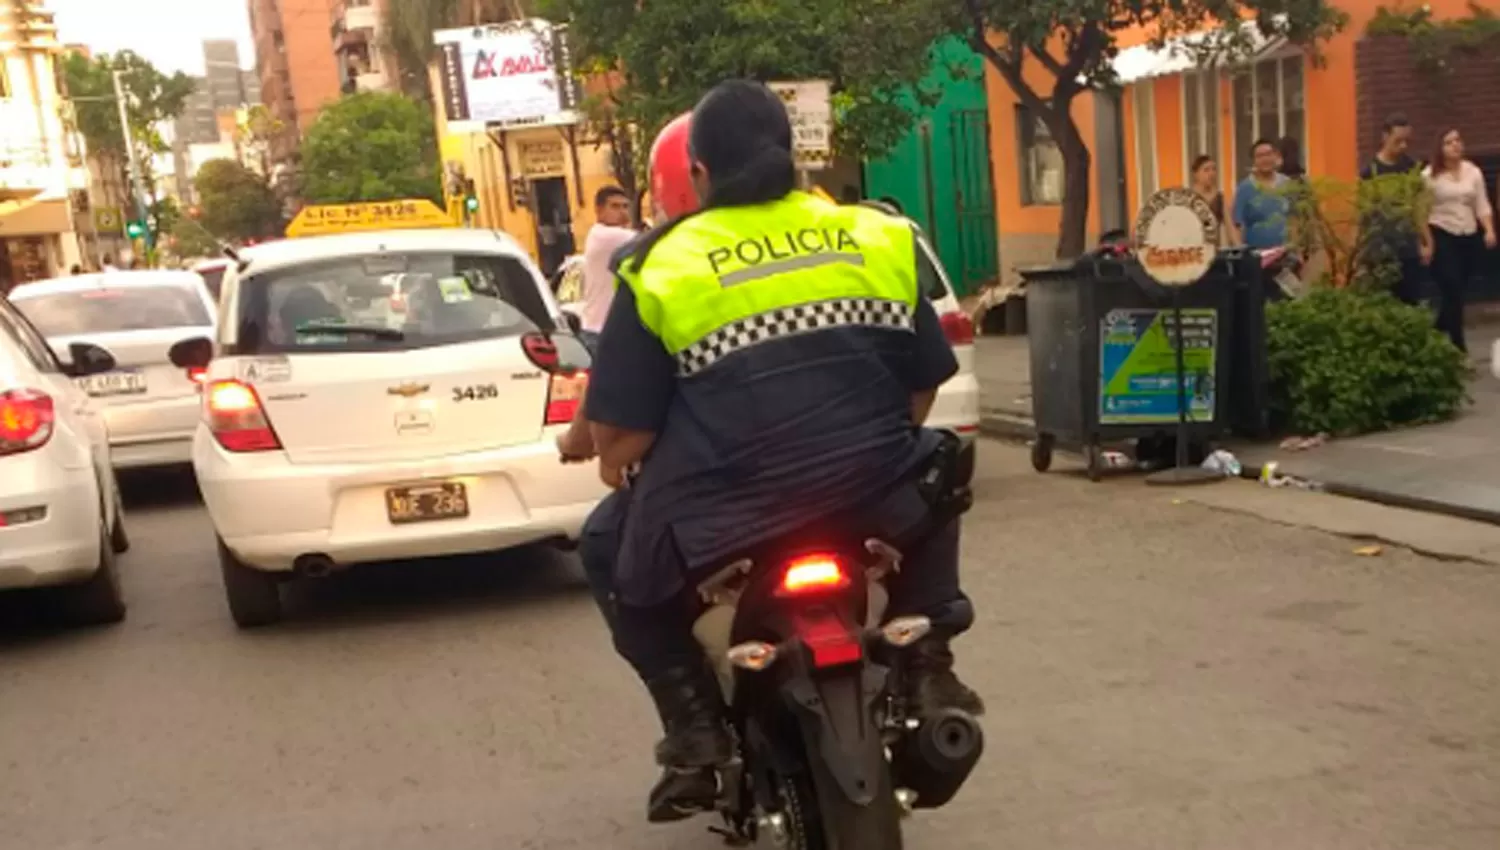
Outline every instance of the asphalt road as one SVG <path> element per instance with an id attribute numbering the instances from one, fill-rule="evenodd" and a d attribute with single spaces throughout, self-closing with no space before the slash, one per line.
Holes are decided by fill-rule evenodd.
<path id="1" fill-rule="evenodd" d="M 955 804 L 911 821 L 907 846 L 934 850 L 1200 848 L 1207 850 L 1360 850 L 1500 847 L 1500 577 L 1494 569 L 1389 551 L 1381 558 L 1357 558 L 1349 541 L 1183 504 L 1132 479 L 1092 485 L 1068 473 L 1032 474 L 1019 449 L 986 443 L 980 470 L 981 499 L 966 528 L 967 583 L 982 611 L 980 627 L 960 643 L 965 673 L 989 701 L 990 753 Z M 183 482 L 155 478 L 133 482 L 133 550 L 122 562 L 132 612 L 123 626 L 85 633 L 58 628 L 24 596 L 0 600 L 0 845 L 6 848 L 172 850 L 518 850 L 523 847 L 682 850 L 720 846 L 699 822 L 652 828 L 641 821 L 654 727 L 645 696 L 610 652 L 576 567 L 566 557 L 532 554 L 484 560 L 393 565 L 310 585 L 296 596 L 291 623 L 263 634 L 237 634 L 226 617 L 206 517 Z"/>

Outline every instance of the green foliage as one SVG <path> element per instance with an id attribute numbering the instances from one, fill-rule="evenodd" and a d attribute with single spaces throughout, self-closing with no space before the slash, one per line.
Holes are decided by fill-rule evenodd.
<path id="1" fill-rule="evenodd" d="M 216 238 L 205 230 L 201 224 L 186 217 L 182 217 L 170 232 L 169 243 L 178 257 L 185 258 L 214 257 L 221 252 L 220 244 Z"/>
<path id="2" fill-rule="evenodd" d="M 1022 106 L 1042 121 L 1058 144 L 1064 161 L 1065 192 L 1058 252 L 1061 257 L 1078 256 L 1085 248 L 1091 180 L 1091 155 L 1070 110 L 1080 92 L 1118 85 L 1110 60 L 1118 53 L 1117 36 L 1130 30 L 1144 30 L 1157 45 L 1190 33 L 1200 33 L 1195 46 L 1202 59 L 1217 58 L 1233 61 L 1249 56 L 1256 47 L 1255 35 L 1277 37 L 1311 48 L 1340 31 L 1349 19 L 1331 0 L 1008 0 L 924 0 L 957 32 L 966 33 L 974 50 L 982 55 L 1016 94 Z M 1225 21 L 1245 21 L 1245 26 L 1221 27 Z M 1041 73 L 1029 72 L 1027 65 L 1039 66 Z"/>
<path id="3" fill-rule="evenodd" d="M 1336 288 L 1353 287 L 1369 291 L 1387 292 L 1399 276 L 1397 252 L 1404 242 L 1415 246 L 1430 203 L 1426 183 L 1418 170 L 1405 174 L 1392 174 L 1356 181 L 1309 177 L 1288 187 L 1291 244 L 1305 257 L 1321 251 L 1329 261 L 1329 283 Z"/>
<path id="4" fill-rule="evenodd" d="M 344 203 L 419 198 L 429 198 L 442 205 L 433 117 L 427 105 L 396 93 L 371 93 L 350 94 L 325 108 L 307 131 L 301 146 L 302 196 L 309 204 Z"/>
<path id="5" fill-rule="evenodd" d="M 122 84 L 128 99 L 131 136 L 140 155 L 164 152 L 168 149 L 156 129 L 160 122 L 173 119 L 180 115 L 193 88 L 192 80 L 181 72 L 165 75 L 146 59 L 130 51 L 123 51 L 113 55 L 105 54 L 89 57 L 74 53 L 63 58 L 60 64 L 64 87 L 75 105 L 78 127 L 91 151 L 122 155 L 124 147 L 112 74 L 116 69 L 123 72 Z"/>
<path id="6" fill-rule="evenodd" d="M 538 5 L 550 19 L 568 22 L 575 67 L 581 73 L 609 81 L 608 92 L 592 100 L 589 110 L 597 126 L 634 128 L 637 142 L 650 139 L 670 119 L 689 108 L 714 85 L 730 77 L 768 81 L 827 79 L 833 84 L 836 121 L 834 144 L 839 153 L 853 157 L 879 156 L 896 144 L 912 126 L 914 115 L 898 96 L 904 88 L 916 86 L 929 69 L 929 46 L 944 33 L 944 25 L 925 0 L 703 0 L 543 0 Z M 649 144 L 635 144 L 638 160 L 648 153 Z M 935 93 L 923 92 L 923 98 L 930 101 Z"/>
<path id="7" fill-rule="evenodd" d="M 200 201 L 202 228 L 223 240 L 233 242 L 276 237 L 281 234 L 282 225 L 280 205 L 265 178 L 235 160 L 215 159 L 202 164 L 194 179 L 194 186 Z"/>
<path id="8" fill-rule="evenodd" d="M 170 150 L 157 129 L 159 124 L 180 116 L 193 89 L 193 80 L 183 73 L 164 74 L 146 59 L 130 51 L 87 57 L 76 53 L 65 56 L 59 64 L 63 87 L 75 106 L 77 126 L 91 152 L 111 156 L 124 171 L 128 162 L 112 73 L 117 70 L 122 73 L 122 85 L 127 99 L 129 134 L 148 197 L 143 199 L 149 210 L 158 206 L 151 165 L 153 155 Z M 150 234 L 153 244 L 168 230 L 171 223 L 158 215 Z"/>
<path id="9" fill-rule="evenodd" d="M 1430 7 L 1424 5 L 1416 9 L 1379 7 L 1365 30 L 1369 36 L 1393 36 L 1405 38 L 1419 68 L 1431 74 L 1444 75 L 1452 72 L 1454 59 L 1461 57 L 1480 57 L 1493 54 L 1500 45 L 1500 15 L 1491 9 L 1470 1 L 1468 16 L 1445 20 L 1436 19 Z"/>
<path id="10" fill-rule="evenodd" d="M 1273 421 L 1298 433 L 1356 434 L 1454 418 L 1467 399 L 1466 385 L 1469 369 L 1465 356 L 1434 328 L 1429 310 L 1408 306 L 1383 293 L 1370 293 L 1321 285 L 1302 298 L 1269 306 L 1267 313 L 1267 342 Z"/>

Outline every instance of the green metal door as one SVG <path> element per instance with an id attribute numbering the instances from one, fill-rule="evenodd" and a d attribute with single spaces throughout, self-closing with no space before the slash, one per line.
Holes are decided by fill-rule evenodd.
<path id="1" fill-rule="evenodd" d="M 865 162 L 865 195 L 870 198 L 895 200 L 928 234 L 960 295 L 969 294 L 997 275 L 996 224 L 988 138 L 989 126 L 982 60 L 960 39 L 947 39 L 934 47 L 932 69 L 923 86 L 942 92 L 942 99 L 932 108 L 920 111 L 917 125 L 886 157 Z M 914 97 L 905 100 L 915 110 Z"/>
<path id="2" fill-rule="evenodd" d="M 954 110 L 950 117 L 954 179 L 954 200 L 958 255 L 958 267 L 948 266 L 957 286 L 966 294 L 976 291 L 983 284 L 996 278 L 998 269 L 996 220 L 990 154 L 988 112 L 982 109 Z"/>

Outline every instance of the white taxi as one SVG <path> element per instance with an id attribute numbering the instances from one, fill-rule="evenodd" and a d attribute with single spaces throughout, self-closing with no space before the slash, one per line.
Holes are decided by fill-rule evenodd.
<path id="1" fill-rule="evenodd" d="M 241 628 L 269 624 L 282 617 L 279 583 L 293 575 L 316 576 L 364 562 L 489 551 L 537 542 L 576 540 L 586 517 L 606 492 L 593 466 L 560 464 L 554 440 L 572 419 L 587 383 L 587 354 L 572 336 L 553 333 L 566 325 L 547 285 L 525 251 L 507 235 L 484 230 L 452 229 L 362 233 L 268 243 L 246 250 L 224 275 L 217 340 L 188 340 L 174 347 L 171 360 L 181 369 L 205 369 L 201 420 L 193 444 L 193 466 L 214 528 L 230 613 Z"/>
<path id="2" fill-rule="evenodd" d="M 114 559 L 129 546 L 115 478 L 109 465 L 108 442 L 103 419 L 88 398 L 72 383 L 74 378 L 105 372 L 115 365 L 109 354 L 96 346 L 76 341 L 69 349 L 70 365 L 61 363 L 42 337 L 5 298 L 0 296 L 0 589 L 55 588 L 68 615 L 81 624 L 115 623 L 126 616 Z"/>
<path id="3" fill-rule="evenodd" d="M 139 270 L 75 276 L 22 284 L 11 293 L 10 299 L 61 355 L 76 340 L 104 347 L 116 362 L 116 369 L 77 379 L 80 386 L 102 409 L 109 429 L 111 461 L 115 469 L 183 465 L 191 461 L 191 439 L 199 418 L 199 387 L 196 378 L 171 365 L 166 352 L 178 341 L 214 334 L 214 306 L 202 277 L 189 271 Z"/>

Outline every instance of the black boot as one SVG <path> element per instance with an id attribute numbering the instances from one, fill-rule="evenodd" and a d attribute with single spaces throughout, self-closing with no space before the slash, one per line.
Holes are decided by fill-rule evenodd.
<path id="1" fill-rule="evenodd" d="M 961 682 L 953 671 L 954 657 L 948 638 L 930 634 L 910 647 L 906 655 L 906 689 L 911 714 L 918 718 L 934 715 L 946 709 L 957 708 L 977 717 L 984 713 L 984 704 L 978 694 Z"/>
<path id="2" fill-rule="evenodd" d="M 725 723 L 722 695 L 716 678 L 705 667 L 675 669 L 649 682 L 648 686 L 663 724 L 665 736 L 655 747 L 656 759 L 664 773 L 652 788 L 648 803 L 648 821 L 653 822 L 677 821 L 714 808 L 718 791 L 717 766 L 727 763 L 732 757 L 733 743 Z"/>

